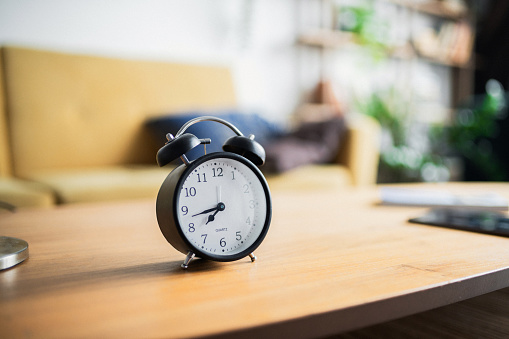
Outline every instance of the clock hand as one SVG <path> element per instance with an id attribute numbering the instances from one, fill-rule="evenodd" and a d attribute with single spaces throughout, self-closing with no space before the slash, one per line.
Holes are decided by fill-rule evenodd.
<path id="1" fill-rule="evenodd" d="M 221 200 L 221 186 L 216 186 L 217 199 L 218 203 L 221 202 L 222 198 Z"/>
<path id="2" fill-rule="evenodd" d="M 217 210 L 217 205 L 216 207 L 209 209 L 206 210 L 202 212 L 198 213 L 194 215 L 192 215 L 192 217 L 203 214 L 206 214 Z"/>
<path id="3" fill-rule="evenodd" d="M 220 211 L 218 210 L 217 209 L 213 215 L 209 215 L 208 218 L 207 223 L 206 221 L 206 225 L 210 222 L 215 220 L 215 215 Z"/>
<path id="4" fill-rule="evenodd" d="M 221 211 L 225 209 L 225 204 L 220 202 L 216 207 L 209 209 L 206 210 L 202 212 L 198 213 L 194 215 L 191 216 L 193 217 L 199 215 L 206 214 L 214 211 L 221 210 Z"/>
<path id="5" fill-rule="evenodd" d="M 215 220 L 215 215 L 219 212 L 224 210 L 225 208 L 225 207 L 224 203 L 220 202 L 221 203 L 218 203 L 216 211 L 215 210 L 214 214 L 208 216 L 208 221 L 207 219 L 206 225 L 210 222 Z"/>

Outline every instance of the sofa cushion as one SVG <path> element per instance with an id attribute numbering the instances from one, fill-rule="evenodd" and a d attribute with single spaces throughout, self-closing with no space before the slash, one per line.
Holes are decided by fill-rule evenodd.
<path id="1" fill-rule="evenodd" d="M 245 114 L 233 110 L 231 111 L 198 111 L 168 115 L 156 118 L 149 119 L 146 123 L 154 138 L 162 146 L 166 141 L 166 134 L 169 133 L 176 135 L 180 128 L 187 122 L 192 119 L 202 116 L 214 116 L 225 120 L 231 123 L 241 131 L 244 135 L 255 134 L 255 140 L 264 145 L 272 139 L 282 135 L 283 131 L 281 127 L 264 119 L 256 114 Z M 227 139 L 235 134 L 229 127 L 213 121 L 204 121 L 196 124 L 189 127 L 186 132 L 193 134 L 199 138 L 210 138 L 212 142 L 206 146 L 208 153 L 222 151 L 222 146 Z M 185 154 L 192 161 L 205 153 L 203 147 L 196 147 Z"/>
<path id="2" fill-rule="evenodd" d="M 55 197 L 52 190 L 45 185 L 39 183 L 16 179 L 14 178 L 0 178 L 0 201 L 16 208 L 21 207 L 48 207 L 54 205 L 55 201 Z"/>
<path id="3" fill-rule="evenodd" d="M 266 144 L 266 163 L 264 171 L 268 173 L 281 173 L 300 166 L 308 164 L 325 163 L 330 163 L 336 158 L 343 138 L 347 130 L 344 118 L 338 117 L 324 121 L 304 123 L 299 126 L 294 132 Z"/>
<path id="4" fill-rule="evenodd" d="M 32 175 L 32 179 L 50 186 L 56 193 L 59 203 L 91 202 L 126 199 L 149 198 L 156 198 L 159 188 L 166 177 L 170 172 L 172 168 L 160 168 L 156 166 L 144 165 L 137 166 L 113 166 L 107 167 L 71 170 L 47 171 Z"/>

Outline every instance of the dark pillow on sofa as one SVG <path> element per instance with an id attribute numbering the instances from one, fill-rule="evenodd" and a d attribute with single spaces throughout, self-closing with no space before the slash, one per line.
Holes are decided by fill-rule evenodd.
<path id="1" fill-rule="evenodd" d="M 285 136 L 270 142 L 265 145 L 266 157 L 266 162 L 263 170 L 267 173 L 280 173 L 297 167 L 302 165 L 314 163 L 328 163 L 334 160 L 339 150 L 341 141 L 345 134 L 346 130 L 346 125 L 343 117 L 339 117 L 324 121 L 302 124 L 297 130 Z"/>
<path id="2" fill-rule="evenodd" d="M 262 144 L 269 142 L 270 140 L 283 134 L 283 130 L 278 126 L 264 119 L 256 114 L 246 114 L 235 111 L 207 112 L 202 111 L 168 115 L 151 119 L 146 122 L 146 124 L 154 138 L 162 146 L 166 141 L 166 134 L 171 132 L 174 136 L 182 126 L 191 119 L 202 116 L 214 116 L 225 120 L 236 126 L 244 135 L 255 134 L 255 140 Z M 222 146 L 227 139 L 235 134 L 230 128 L 220 123 L 209 121 L 203 121 L 190 126 L 185 132 L 195 134 L 199 138 L 211 138 L 211 144 L 207 145 L 207 153 L 217 152 L 222 151 Z M 204 147 L 196 147 L 185 154 L 190 160 L 193 160 L 204 154 Z"/>

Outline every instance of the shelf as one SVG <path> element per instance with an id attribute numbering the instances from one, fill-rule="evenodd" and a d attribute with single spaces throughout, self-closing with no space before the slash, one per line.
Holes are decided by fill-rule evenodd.
<path id="1" fill-rule="evenodd" d="M 352 43 L 353 43 L 357 40 L 355 34 L 351 33 L 328 29 L 318 29 L 308 33 L 302 34 L 298 37 L 297 42 L 304 45 L 317 47 L 324 48 L 340 48 Z"/>
<path id="2" fill-rule="evenodd" d="M 445 4 L 445 1 L 432 0 L 426 1 L 418 1 L 418 2 L 410 0 L 385 0 L 391 3 L 427 14 L 450 19 L 461 19 L 466 17 L 468 13 L 467 9 L 462 7 L 454 7 L 450 5 Z"/>
<path id="3" fill-rule="evenodd" d="M 455 62 L 450 60 L 434 57 L 425 56 L 418 53 L 417 54 L 418 58 L 428 62 L 436 64 L 450 67 L 463 68 L 467 69 L 468 68 L 472 68 L 470 61 L 464 62 Z"/>
<path id="4" fill-rule="evenodd" d="M 354 33 L 340 31 L 334 30 L 320 29 L 299 36 L 297 42 L 300 44 L 313 47 L 335 49 L 345 48 L 345 47 L 359 44 L 359 40 Z M 443 57 L 437 57 L 426 55 L 419 53 L 415 47 L 412 44 L 408 43 L 401 46 L 388 46 L 386 49 L 387 56 L 405 60 L 409 60 L 414 58 L 418 58 L 431 63 L 451 67 L 465 68 L 470 67 L 470 61 L 460 62 L 456 62 Z"/>

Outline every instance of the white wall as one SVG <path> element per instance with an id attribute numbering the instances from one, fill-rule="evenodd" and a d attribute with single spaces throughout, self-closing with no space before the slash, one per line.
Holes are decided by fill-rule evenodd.
<path id="1" fill-rule="evenodd" d="M 295 0 L 39 0 L 0 0 L 0 45 L 7 44 L 69 52 L 128 58 L 223 64 L 232 68 L 239 104 L 243 109 L 253 110 L 275 121 L 285 121 L 295 108 L 299 98 L 296 69 L 296 49 L 294 45 L 296 33 Z"/>
<path id="2" fill-rule="evenodd" d="M 366 97 L 371 92 L 396 85 L 413 97 L 415 93 L 432 102 L 441 101 L 440 106 L 449 107 L 448 70 L 442 67 L 433 67 L 390 61 L 376 64 L 350 48 L 328 51 L 324 62 L 318 49 L 300 46 L 295 43 L 298 34 L 330 21 L 330 10 L 320 6 L 321 1 L 298 0 L 0 0 L 0 45 L 9 44 L 71 52 L 129 58 L 224 64 L 232 69 L 240 108 L 257 112 L 274 121 L 287 121 L 303 97 L 317 84 L 323 66 L 333 84 L 338 98 L 346 103 Z M 380 15 L 387 21 L 400 22 L 391 38 L 396 42 L 408 39 L 409 29 L 407 10 L 378 1 Z M 429 116 L 429 112 L 439 110 L 426 108 L 423 115 Z M 355 4 L 361 0 L 350 0 Z"/>

